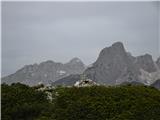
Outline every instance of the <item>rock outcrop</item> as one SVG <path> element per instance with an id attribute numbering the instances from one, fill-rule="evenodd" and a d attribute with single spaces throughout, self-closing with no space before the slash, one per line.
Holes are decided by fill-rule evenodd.
<path id="1" fill-rule="evenodd" d="M 107 47 L 105 48 L 101 51 L 99 56 L 96 62 L 92 64 L 94 65 L 93 66 L 85 70 L 87 71 L 83 72 L 87 75 L 87 77 L 101 84 L 107 84 L 112 85 L 121 83 L 125 81 L 127 81 L 138 80 L 138 76 L 140 73 L 137 67 L 133 64 L 133 60 L 131 56 L 126 52 L 124 47 L 122 43 L 120 42 L 116 42 L 118 43 L 114 43 L 111 47 Z"/>
<path id="2" fill-rule="evenodd" d="M 132 56 L 129 52 L 126 51 L 122 43 L 120 42 L 115 42 L 111 47 L 107 47 L 105 48 L 101 51 L 99 56 L 95 63 L 91 64 L 93 65 L 84 71 L 86 72 L 84 72 L 88 77 L 89 78 L 101 84 L 113 85 L 120 84 L 124 82 L 139 82 L 148 85 L 152 84 L 154 81 L 160 78 L 160 72 L 158 66 L 160 66 L 160 58 L 156 61 L 158 62 L 154 62 L 151 55 L 147 54 L 140 56 L 136 57 Z"/>

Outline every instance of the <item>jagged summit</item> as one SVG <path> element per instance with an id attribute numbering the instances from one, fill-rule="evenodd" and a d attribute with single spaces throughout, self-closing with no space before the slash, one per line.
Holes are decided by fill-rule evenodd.
<path id="1" fill-rule="evenodd" d="M 108 51 L 106 50 L 111 51 L 121 51 L 125 52 L 125 50 L 124 46 L 122 42 L 118 42 L 114 43 L 110 46 L 109 47 L 105 47 L 102 51 Z"/>
<path id="2" fill-rule="evenodd" d="M 116 42 L 112 44 L 112 48 L 124 50 L 124 46 L 122 42 Z"/>
<path id="3" fill-rule="evenodd" d="M 41 64 L 26 65 L 22 68 L 15 72 L 15 73 L 8 76 L 2 78 L 2 82 L 9 84 L 17 82 L 23 83 L 29 85 L 37 85 L 38 83 L 42 83 L 46 85 L 46 84 L 50 84 L 55 81 L 64 77 L 68 76 L 72 74 L 80 74 L 85 70 L 85 66 L 82 61 L 78 58 L 74 58 L 67 63 L 63 64 L 64 63 L 55 62 L 51 60 L 49 60 L 39 63 Z"/>
<path id="4" fill-rule="evenodd" d="M 159 72 L 157 68 L 159 63 L 159 67 L 160 65 L 160 58 L 155 62 L 154 60 L 153 62 L 152 56 L 148 54 L 145 54 L 137 57 L 133 56 L 132 55 L 132 54 L 125 50 L 124 46 L 122 42 L 117 42 L 108 47 L 106 47 L 100 52 L 99 56 L 95 62 L 85 70 L 83 74 L 84 74 L 88 77 L 87 78 L 91 79 L 96 82 L 100 84 L 114 85 L 124 83 L 124 82 L 131 83 L 142 83 L 148 85 L 152 83 L 156 80 L 160 78 L 160 70 Z M 63 83 L 66 84 L 68 83 L 70 77 L 66 77 L 68 78 L 63 78 Z M 59 83 L 60 85 L 60 81 L 56 81 Z"/>
<path id="5" fill-rule="evenodd" d="M 125 49 L 122 42 L 117 42 L 113 44 L 112 45 L 112 46 L 104 48 L 100 53 L 98 58 L 94 64 L 93 62 L 93 66 L 85 70 L 85 74 L 91 79 L 101 84 L 108 84 L 110 85 L 119 84 L 123 82 L 131 82 L 133 81 L 142 82 L 145 84 L 151 83 L 151 80 L 153 76 L 153 80 L 160 76 L 158 76 L 155 72 L 157 71 L 156 64 L 153 60 L 151 55 L 147 54 L 141 56 L 135 57 L 128 53 Z M 152 72 L 154 72 L 153 74 L 152 76 Z"/>
<path id="6" fill-rule="evenodd" d="M 122 43 L 121 42 L 117 42 L 113 44 L 111 45 L 113 46 L 108 47 L 104 47 L 106 48 L 102 49 L 97 60 L 94 64 L 96 64 L 98 60 L 99 63 L 100 61 L 104 63 L 104 61 L 107 62 L 113 62 L 114 59 L 116 61 L 122 58 L 127 56 L 128 54 L 127 55 L 124 47 Z"/>
<path id="7" fill-rule="evenodd" d="M 124 47 L 122 43 L 121 42 L 117 42 L 112 45 L 112 46 L 104 48 L 100 53 L 100 54 L 97 60 L 90 69 L 86 69 L 85 74 L 91 79 L 102 84 L 108 84 L 112 85 L 118 83 L 120 83 L 124 81 L 128 80 L 128 78 L 133 79 L 137 79 L 138 70 L 136 68 L 133 64 L 127 52 L 126 52 Z M 127 74 L 129 71 L 129 75 Z"/>
<path id="8" fill-rule="evenodd" d="M 151 55 L 147 53 L 146 54 L 138 56 L 137 57 L 137 58 L 150 59 L 151 60 L 152 59 L 152 55 Z"/>
<path id="9" fill-rule="evenodd" d="M 80 59 L 75 57 L 68 62 L 64 64 L 62 63 L 58 63 L 51 60 L 40 63 L 41 64 L 28 65 L 19 70 L 15 73 L 6 77 L 2 78 L 2 82 L 5 82 L 10 84 L 14 82 L 19 82 L 31 85 L 35 85 L 39 83 L 40 82 L 44 84 L 52 83 L 56 85 L 56 84 L 60 85 L 61 84 L 69 85 L 74 83 L 75 82 L 79 79 L 79 75 L 83 73 L 84 74 L 85 74 L 88 79 L 90 79 L 99 84 L 103 84 L 112 85 L 120 84 L 124 82 L 139 82 L 147 85 L 152 84 L 155 80 L 160 79 L 160 58 L 158 58 L 156 62 L 153 60 L 151 55 L 147 54 L 135 57 L 132 54 L 125 50 L 125 48 L 122 42 L 116 42 L 110 46 L 105 48 L 101 50 L 99 56 L 97 59 L 92 65 L 87 68 L 84 64 Z"/>
<path id="10" fill-rule="evenodd" d="M 141 68 L 146 71 L 150 73 L 153 72 L 157 71 L 157 69 L 151 55 L 149 54 L 143 54 L 145 55 L 138 56 L 136 60 L 136 64 Z"/>

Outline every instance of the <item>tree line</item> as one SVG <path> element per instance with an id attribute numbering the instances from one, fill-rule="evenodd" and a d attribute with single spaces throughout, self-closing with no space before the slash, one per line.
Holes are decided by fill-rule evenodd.
<path id="1" fill-rule="evenodd" d="M 109 87 L 103 86 L 79 87 L 62 87 L 60 86 L 55 88 L 48 91 L 52 94 L 52 100 L 48 99 L 47 94 L 45 90 L 44 91 L 38 90 L 38 87 L 31 87 L 18 83 L 10 85 L 4 84 L 1 85 L 1 104 L 2 120 L 160 120 L 160 90 L 151 87 L 140 85 L 134 86 L 136 85 L 107 86 Z"/>

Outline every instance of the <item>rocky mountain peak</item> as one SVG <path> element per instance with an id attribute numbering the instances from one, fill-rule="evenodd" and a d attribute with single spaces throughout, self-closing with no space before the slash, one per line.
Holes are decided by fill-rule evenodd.
<path id="1" fill-rule="evenodd" d="M 73 72 L 72 73 L 76 74 L 80 74 L 85 70 L 86 66 L 85 65 L 79 58 L 75 57 L 76 58 L 71 59 L 68 63 L 64 64 L 68 69 L 69 67 L 71 71 L 75 71 Z M 76 70 L 76 71 L 73 70 L 77 69 Z"/>
<path id="2" fill-rule="evenodd" d="M 138 56 L 136 60 L 136 64 L 141 68 L 150 73 L 150 72 L 154 72 L 157 71 L 156 67 L 151 55 L 149 54 L 144 54 L 146 55 Z"/>
<path id="3" fill-rule="evenodd" d="M 137 57 L 140 58 L 147 60 L 151 60 L 150 61 L 152 60 L 152 56 L 149 54 L 147 53 L 145 54 Z"/>
<path id="4" fill-rule="evenodd" d="M 115 62 L 119 62 L 120 63 L 124 61 L 122 60 L 128 56 L 127 52 L 126 52 L 124 47 L 122 43 L 121 42 L 117 42 L 113 44 L 112 45 L 112 46 L 104 48 L 100 53 L 98 58 L 96 62 L 95 63 L 96 65 L 98 61 L 99 62 L 111 64 L 114 62 L 115 64 Z"/>
<path id="5" fill-rule="evenodd" d="M 151 55 L 147 54 L 136 57 L 131 54 L 132 53 L 126 52 L 126 51 L 122 43 L 121 42 L 117 42 L 108 47 L 104 48 L 100 53 L 98 59 L 90 66 L 85 70 L 83 74 L 85 74 L 87 78 L 88 78 L 100 84 L 114 85 L 119 84 L 126 82 L 128 83 L 137 84 L 142 83 L 148 85 L 152 83 L 156 80 L 159 79 L 160 79 L 160 71 L 158 71 L 156 63 L 160 65 L 160 57 L 155 64 L 155 62 L 153 60 Z M 77 80 L 77 76 L 75 80 L 72 76 L 73 79 L 71 80 L 69 76 L 69 78 L 67 77 L 68 78 L 64 78 L 60 81 L 57 81 L 58 84 L 62 83 L 66 84 L 71 82 L 69 81 L 72 81 Z"/>
<path id="6" fill-rule="evenodd" d="M 153 83 L 154 80 L 160 79 L 160 58 L 158 58 L 156 62 L 154 62 L 151 55 L 147 54 L 136 57 L 132 56 L 130 53 L 126 52 L 125 48 L 121 42 L 117 42 L 108 47 L 104 48 L 100 53 L 98 58 L 92 65 L 87 68 L 86 67 L 80 59 L 76 57 L 72 59 L 68 62 L 64 64 L 62 63 L 58 63 L 51 60 L 46 61 L 39 64 L 29 65 L 26 66 L 20 69 L 15 73 L 10 75 L 3 78 L 2 77 L 2 82 L 5 82 L 9 84 L 16 82 L 19 82 L 30 85 L 35 85 L 39 83 L 40 82 L 44 84 L 48 84 L 53 82 L 59 84 L 67 83 L 68 85 L 72 84 L 77 81 L 80 77 L 79 74 L 84 74 L 90 79 L 100 84 L 104 84 L 111 85 L 120 84 L 124 82 L 131 82 L 135 81 L 137 82 L 141 82 L 145 84 L 149 84 Z"/>
<path id="7" fill-rule="evenodd" d="M 112 45 L 112 46 L 104 48 L 100 53 L 98 58 L 96 62 L 92 65 L 94 66 L 90 68 L 85 71 L 85 73 L 90 79 L 100 82 L 98 83 L 114 84 L 122 82 L 124 79 L 124 81 L 129 78 L 130 80 L 132 79 L 136 79 L 136 75 L 134 74 L 138 74 L 138 69 L 137 71 L 134 65 L 133 66 L 132 60 L 129 56 L 127 52 L 126 52 L 124 47 L 122 43 L 121 42 L 117 42 Z M 135 78 L 132 78 L 133 77 Z M 120 79 L 121 78 L 123 79 Z"/>
<path id="8" fill-rule="evenodd" d="M 72 64 L 81 63 L 83 62 L 78 58 L 76 57 L 72 59 L 68 62 L 68 63 Z"/>
<path id="9" fill-rule="evenodd" d="M 116 55 L 120 54 L 121 55 L 126 53 L 125 49 L 122 43 L 121 42 L 117 42 L 113 44 L 112 45 L 112 46 L 104 48 L 102 51 L 103 52 L 105 52 L 107 54 L 116 54 Z"/>
<path id="10" fill-rule="evenodd" d="M 46 61 L 39 63 L 41 64 L 26 65 L 13 74 L 10 75 L 2 78 L 2 82 L 4 82 L 8 84 L 19 82 L 29 85 L 37 85 L 39 82 L 45 84 L 45 85 L 50 84 L 50 83 L 62 78 L 68 76 L 72 74 L 81 74 L 85 69 L 85 67 L 82 61 L 78 58 L 73 58 L 73 59 L 69 61 L 69 62 L 65 64 L 57 62 L 55 62 L 51 60 Z"/>
<path id="11" fill-rule="evenodd" d="M 111 47 L 114 49 L 121 50 L 125 51 L 124 50 L 124 46 L 122 42 L 116 42 L 114 43 L 113 43 Z"/>

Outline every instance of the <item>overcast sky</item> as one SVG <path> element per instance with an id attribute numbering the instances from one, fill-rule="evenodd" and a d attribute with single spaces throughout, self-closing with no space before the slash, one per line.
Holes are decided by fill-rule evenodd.
<path id="1" fill-rule="evenodd" d="M 156 2 L 2 2 L 2 76 L 4 76 L 13 73 L 20 68 L 27 64 L 39 63 L 48 60 L 52 60 L 57 62 L 61 62 L 65 63 L 74 57 L 78 57 L 86 64 L 91 64 L 96 60 L 101 49 L 108 46 L 117 41 L 123 41 L 125 48 L 135 56 L 147 53 L 152 54 L 155 60 L 159 55 L 158 49 L 159 43 L 158 18 L 160 15 L 158 6 L 160 6 L 160 3 Z"/>

